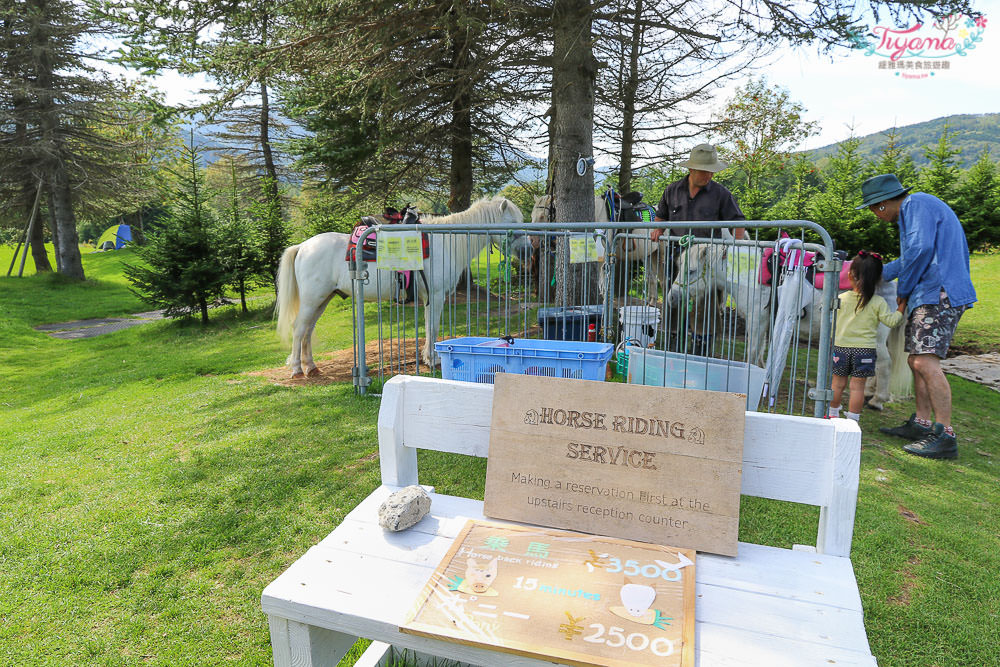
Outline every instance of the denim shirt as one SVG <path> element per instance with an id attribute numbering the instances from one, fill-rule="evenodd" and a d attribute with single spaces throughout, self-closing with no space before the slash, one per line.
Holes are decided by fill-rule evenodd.
<path id="1" fill-rule="evenodd" d="M 952 306 L 969 306 L 977 300 L 970 273 L 969 252 L 965 234 L 955 213 L 943 201 L 932 195 L 924 193 L 914 193 L 905 198 L 901 205 L 898 220 L 901 257 L 885 265 L 882 279 L 889 281 L 898 277 L 897 296 L 908 299 L 907 317 L 917 306 L 940 303 L 940 290 L 944 289 Z"/>

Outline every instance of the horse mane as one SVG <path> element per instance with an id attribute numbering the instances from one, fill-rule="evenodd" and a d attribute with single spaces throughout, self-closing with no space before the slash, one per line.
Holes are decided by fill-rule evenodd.
<path id="1" fill-rule="evenodd" d="M 483 198 L 474 202 L 467 210 L 443 216 L 428 216 L 425 222 L 429 224 L 473 224 L 477 223 L 496 224 L 501 220 L 500 212 L 502 204 L 506 201 L 516 208 L 516 205 L 501 197 L 491 199 Z"/>
<path id="2" fill-rule="evenodd" d="M 490 242 L 490 236 L 486 234 L 466 234 L 459 232 L 457 236 L 435 235 L 432 244 L 436 243 L 448 258 L 446 266 L 432 269 L 435 281 L 440 270 L 448 275 L 441 275 L 444 280 L 444 286 L 449 294 L 453 291 L 459 279 L 471 262 Z M 504 203 L 519 212 L 516 204 L 502 197 L 492 199 L 484 198 L 473 203 L 467 210 L 444 216 L 429 216 L 424 222 L 434 225 L 449 224 L 498 224 L 504 221 L 502 210 Z M 520 213 L 516 216 L 522 221 Z"/>

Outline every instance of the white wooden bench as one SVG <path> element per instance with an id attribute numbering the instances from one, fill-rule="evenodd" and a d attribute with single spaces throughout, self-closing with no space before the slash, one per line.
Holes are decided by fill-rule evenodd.
<path id="1" fill-rule="evenodd" d="M 493 386 L 397 375 L 384 385 L 378 428 L 382 485 L 358 505 L 333 532 L 303 556 L 262 592 L 262 608 L 268 616 L 275 664 L 281 667 L 335 665 L 359 636 L 375 640 L 358 665 L 384 665 L 389 647 L 480 665 L 545 665 L 550 663 L 399 632 L 417 595 L 468 518 L 482 518 L 482 501 L 432 493 L 431 513 L 409 531 L 386 533 L 377 525 L 377 508 L 389 494 L 401 487 L 418 483 L 416 448 L 487 457 Z M 849 556 L 857 494 L 860 456 L 860 432 L 854 421 L 817 419 L 746 412 L 742 494 L 821 507 L 816 547 L 776 548 L 740 542 L 737 558 L 698 554 L 696 578 L 696 664 L 700 666 L 740 666 L 875 665 L 866 636 L 859 593 Z"/>

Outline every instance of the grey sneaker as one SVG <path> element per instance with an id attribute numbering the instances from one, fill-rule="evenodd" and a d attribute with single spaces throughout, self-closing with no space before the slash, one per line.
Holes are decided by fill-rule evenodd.
<path id="1" fill-rule="evenodd" d="M 931 427 L 927 427 L 920 424 L 915 421 L 915 413 L 913 413 L 908 420 L 901 425 L 896 427 L 880 427 L 879 431 L 886 434 L 903 438 L 915 441 L 923 438 L 931 433 Z"/>
<path id="2" fill-rule="evenodd" d="M 956 436 L 945 434 L 943 425 L 935 422 L 931 428 L 931 432 L 922 439 L 903 446 L 906 452 L 922 457 L 938 459 L 957 459 L 957 441 Z"/>

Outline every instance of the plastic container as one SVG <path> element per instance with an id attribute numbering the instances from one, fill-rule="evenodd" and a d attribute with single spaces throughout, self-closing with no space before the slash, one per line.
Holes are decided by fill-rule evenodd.
<path id="1" fill-rule="evenodd" d="M 582 379 L 604 381 L 606 375 L 607 363 L 613 355 L 613 345 L 609 343 L 571 341 L 516 339 L 512 345 L 495 338 L 465 337 L 435 343 L 435 349 L 441 357 L 442 376 L 446 379 L 493 384 L 496 373 L 510 373 L 551 377 Z"/>
<path id="2" fill-rule="evenodd" d="M 543 338 L 549 340 L 586 341 L 587 332 L 590 324 L 595 324 L 595 330 L 600 330 L 603 323 L 603 305 L 598 304 L 565 308 L 559 307 L 542 308 L 537 312 L 538 323 L 542 328 Z"/>
<path id="3" fill-rule="evenodd" d="M 625 351 L 628 357 L 627 382 L 633 384 L 707 390 L 747 394 L 747 410 L 756 411 L 759 404 L 764 384 L 765 370 L 761 367 L 743 362 L 654 350 L 628 345 Z"/>
<path id="4" fill-rule="evenodd" d="M 660 320 L 660 312 L 658 308 L 650 306 L 624 306 L 619 308 L 619 317 L 622 327 L 622 339 L 627 341 L 636 340 L 641 347 L 645 347 L 652 343 L 656 335 L 656 330 Z"/>

